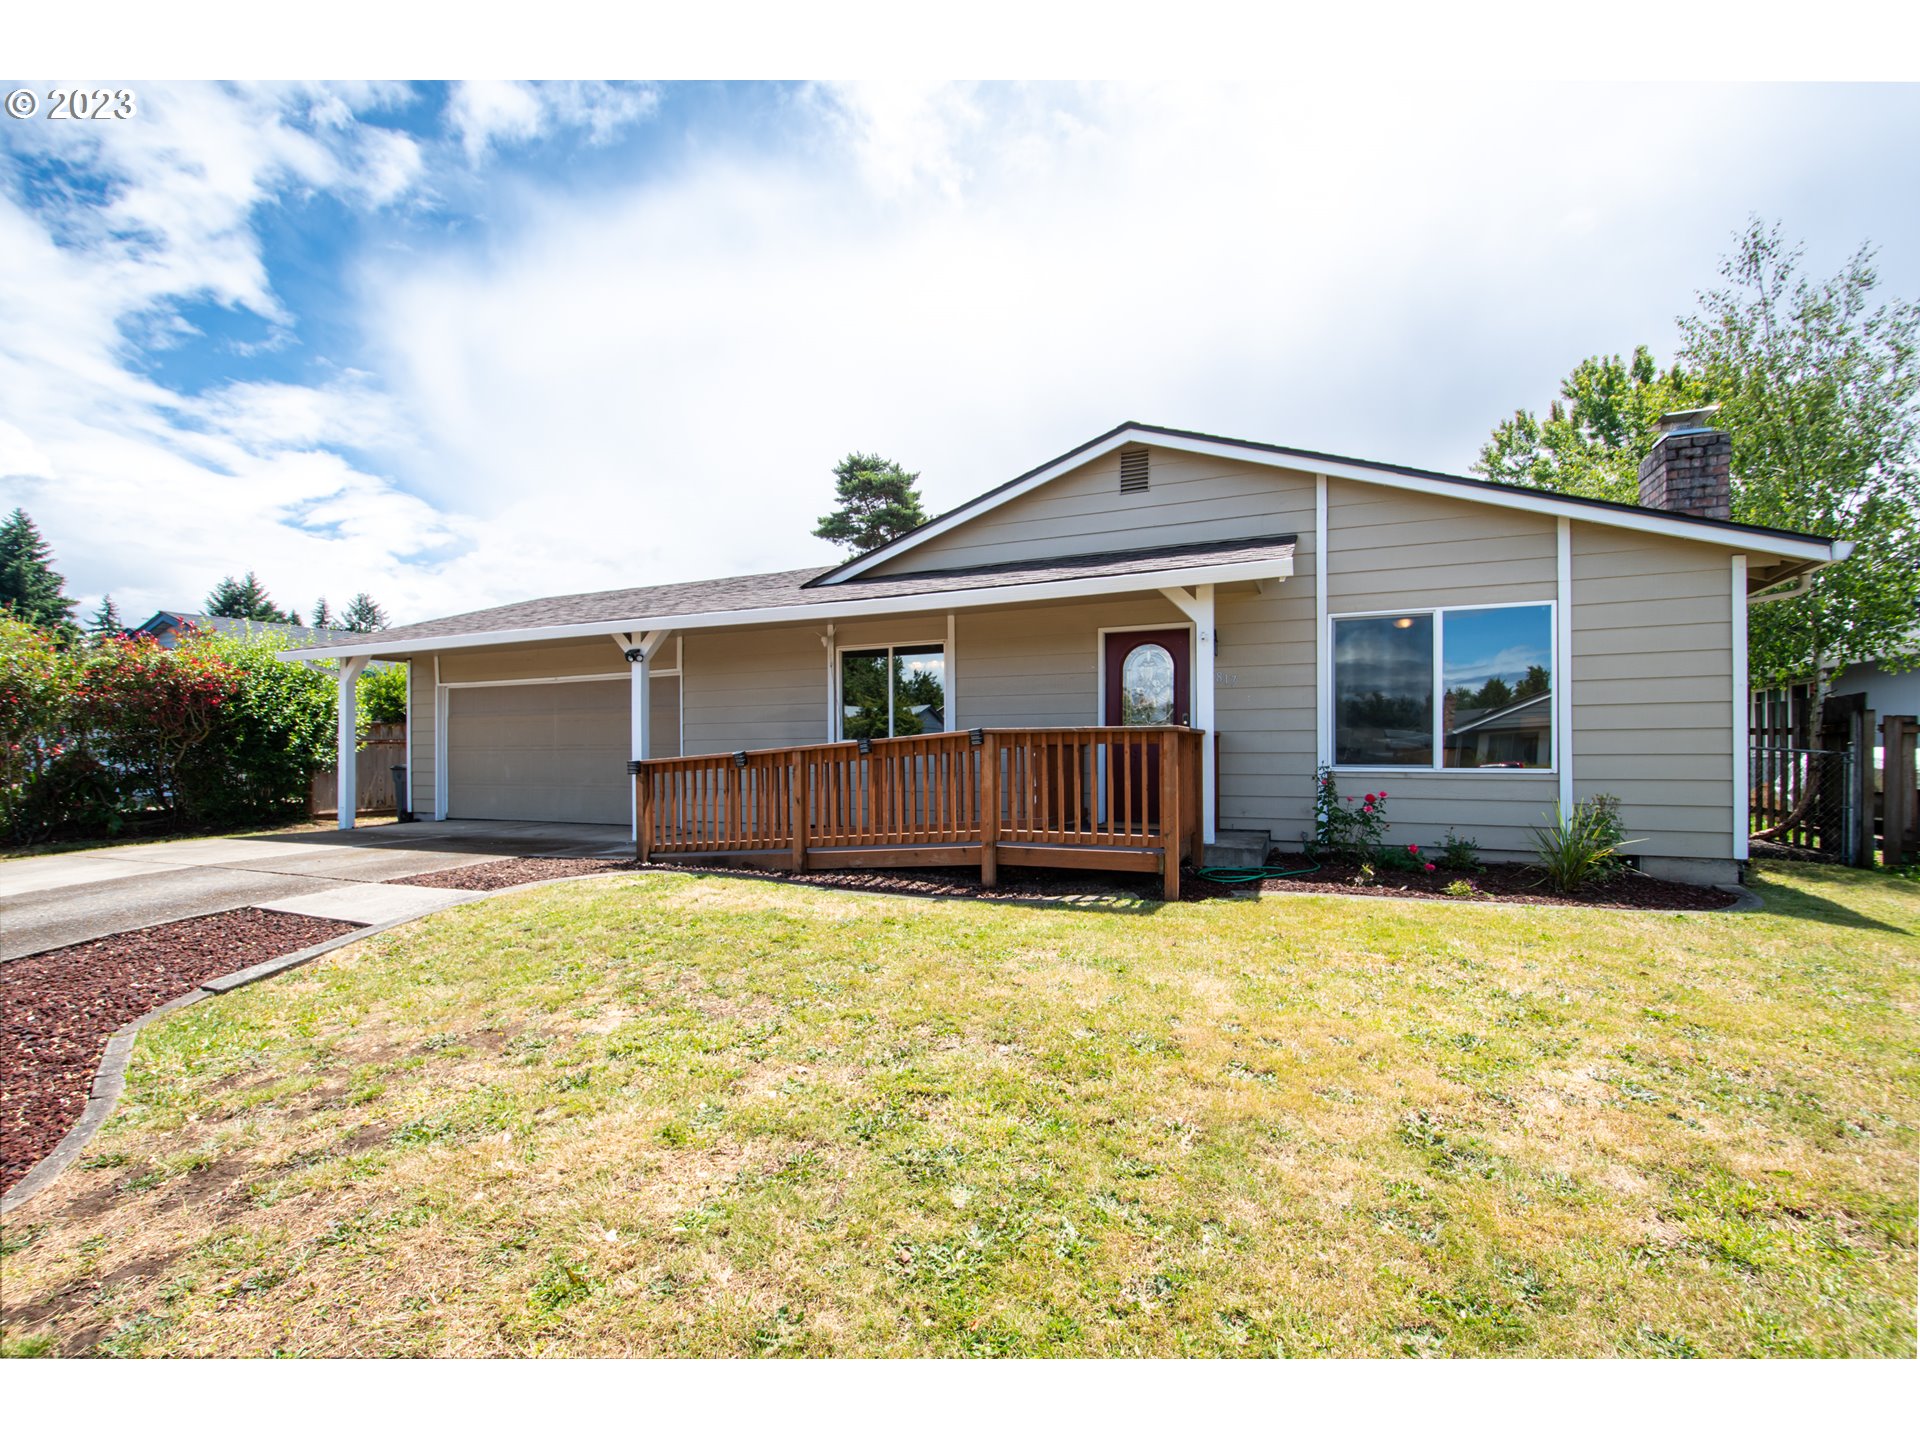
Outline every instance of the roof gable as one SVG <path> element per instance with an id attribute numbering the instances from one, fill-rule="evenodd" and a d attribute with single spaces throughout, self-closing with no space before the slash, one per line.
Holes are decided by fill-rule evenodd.
<path id="1" fill-rule="evenodd" d="M 918 548 L 1105 455 L 1131 446 L 1146 445 L 1442 495 L 1643 532 L 1701 540 L 1811 561 L 1837 559 L 1846 552 L 1824 538 L 1728 521 L 1705 520 L 1663 511 L 1344 456 L 1131 422 L 1127 422 L 926 522 L 893 541 L 826 571 L 808 582 L 809 587 L 840 585 Z"/>

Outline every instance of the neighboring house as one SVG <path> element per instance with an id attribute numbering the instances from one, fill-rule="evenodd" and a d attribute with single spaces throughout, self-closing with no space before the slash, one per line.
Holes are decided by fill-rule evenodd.
<path id="1" fill-rule="evenodd" d="M 410 662 L 413 810 L 424 817 L 632 823 L 628 758 L 720 753 L 939 729 L 1184 722 L 1202 730 L 1204 832 L 1255 831 L 1292 844 L 1312 829 L 1315 766 L 1332 763 L 1346 791 L 1387 789 L 1395 842 L 1434 843 L 1451 826 L 1496 858 L 1530 854 L 1533 828 L 1580 796 L 1615 794 L 1648 872 L 1725 881 L 1747 852 L 1745 613 L 1749 595 L 1847 554 L 1844 542 L 1728 522 L 1730 439 L 1677 415 L 1642 469 L 1642 506 L 1607 503 L 1372 462 L 1136 424 L 1122 425 L 873 551 L 833 567 L 530 600 L 289 652 L 298 658 L 377 657 Z M 1526 697 L 1475 709 L 1464 696 Z"/>
<path id="2" fill-rule="evenodd" d="M 126 631 L 129 635 L 149 635 L 163 648 L 173 649 L 187 628 L 223 634 L 248 634 L 268 632 L 285 637 L 289 643 L 304 646 L 332 645 L 353 639 L 357 633 L 342 628 L 299 626 L 283 623 L 161 610 L 141 624 Z"/>

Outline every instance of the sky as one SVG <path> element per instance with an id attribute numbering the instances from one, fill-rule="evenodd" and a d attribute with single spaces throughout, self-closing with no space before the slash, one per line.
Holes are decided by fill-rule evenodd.
<path id="1" fill-rule="evenodd" d="M 30 512 L 85 609 L 110 591 L 124 619 L 198 606 L 221 576 L 254 570 L 282 606 L 371 592 L 398 623 L 541 595 L 831 563 L 837 552 L 809 532 L 831 503 L 833 462 L 850 450 L 878 451 L 919 472 L 929 511 L 944 510 L 1129 419 L 1464 473 L 1493 425 L 1519 407 L 1543 408 L 1577 359 L 1645 344 L 1670 357 L 1676 324 L 1752 214 L 1779 222 L 1821 274 L 1873 241 L 1888 296 L 1920 298 L 1920 86 L 1357 84 L 1325 86 L 1212 84 L 137 84 L 130 120 L 0 119 L 0 509 Z"/>

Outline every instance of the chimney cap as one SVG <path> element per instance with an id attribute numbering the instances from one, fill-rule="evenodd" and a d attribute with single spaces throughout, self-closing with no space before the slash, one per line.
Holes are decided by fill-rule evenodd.
<path id="1" fill-rule="evenodd" d="M 1693 409 L 1672 411 L 1662 414 L 1657 421 L 1657 429 L 1660 436 L 1707 431 L 1715 428 L 1710 422 L 1720 409 L 1720 404 L 1715 403 Z"/>

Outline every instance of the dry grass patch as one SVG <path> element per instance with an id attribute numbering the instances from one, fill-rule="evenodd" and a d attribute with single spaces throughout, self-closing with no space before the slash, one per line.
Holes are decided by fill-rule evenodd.
<path id="1" fill-rule="evenodd" d="M 144 1032 L 123 1105 L 75 1170 L 6 1221 L 4 1328 L 10 1350 L 113 1354 L 1905 1354 L 1913 1351 L 1920 892 L 1909 882 L 1816 868 L 1770 871 L 1766 914 L 1685 916 L 1394 906 L 1313 896 L 1116 910 L 930 902 L 673 874 L 595 878 L 443 913 L 253 989 L 181 1012 Z"/>

